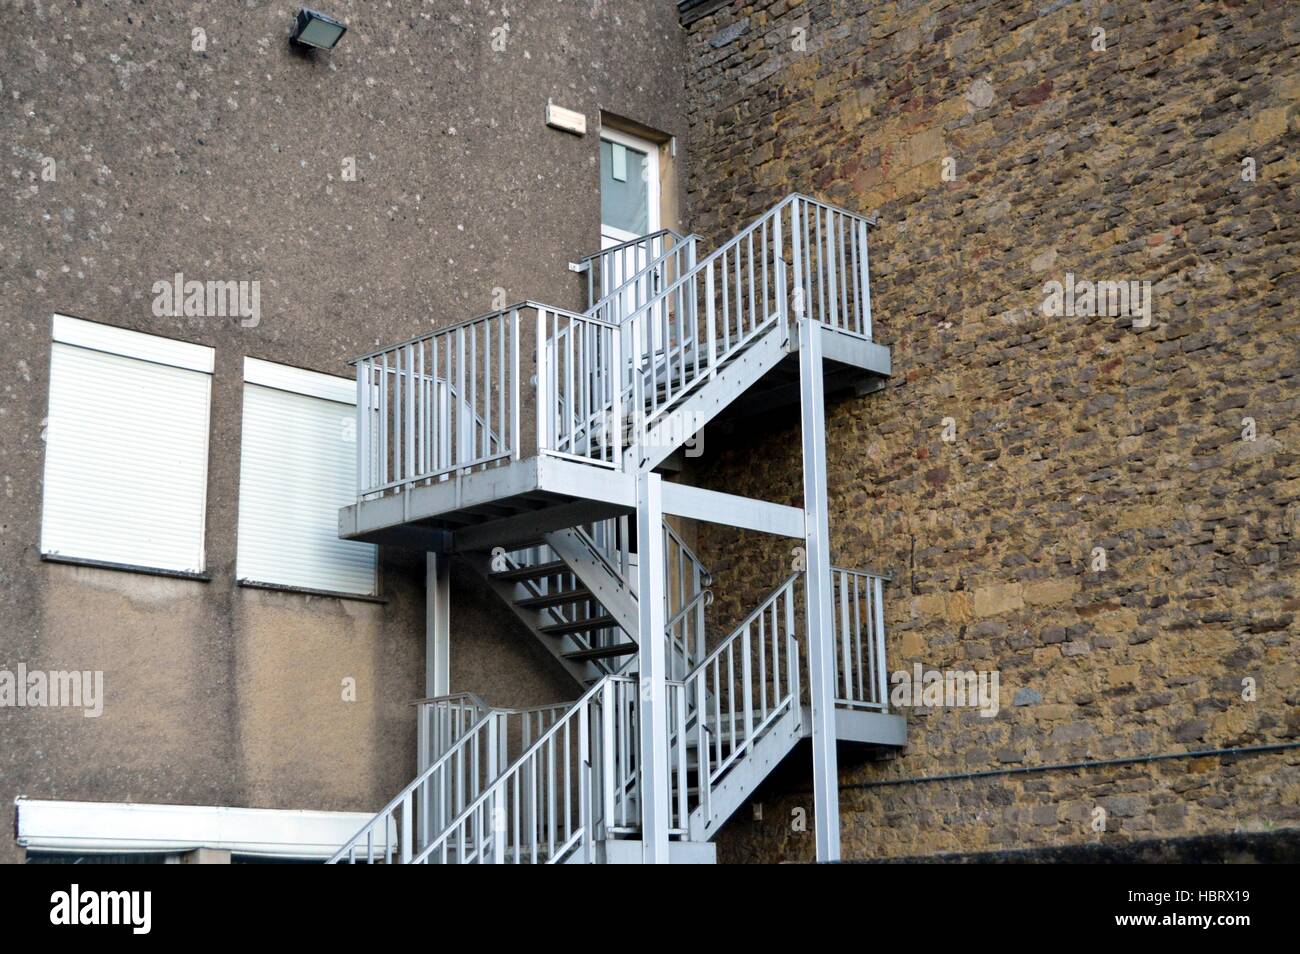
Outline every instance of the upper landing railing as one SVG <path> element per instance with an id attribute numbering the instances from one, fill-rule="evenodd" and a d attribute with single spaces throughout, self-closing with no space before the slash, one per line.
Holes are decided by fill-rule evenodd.
<path id="1" fill-rule="evenodd" d="M 645 446 L 652 426 L 768 330 L 807 317 L 848 334 L 872 338 L 867 236 L 872 219 L 793 193 L 708 255 L 698 259 L 698 238 L 665 231 L 620 245 L 586 259 L 591 306 L 584 315 L 529 300 L 354 359 L 357 377 L 358 499 L 409 489 L 543 453 L 621 471 L 628 446 Z"/>
<path id="2" fill-rule="evenodd" d="M 626 350 L 637 358 L 640 375 L 630 370 L 623 386 L 632 406 L 642 409 L 634 418 L 630 442 L 637 444 L 658 418 L 768 330 L 791 319 L 811 318 L 847 333 L 871 339 L 871 324 L 867 232 L 873 220 L 793 193 L 632 310 L 619 315 Z"/>
<path id="3" fill-rule="evenodd" d="M 542 453 L 567 457 L 603 467 L 621 468 L 623 430 L 616 397 L 620 330 L 615 324 L 534 302 L 524 302 L 355 359 L 357 385 L 358 495 L 364 497 L 436 482 L 455 475 Z"/>

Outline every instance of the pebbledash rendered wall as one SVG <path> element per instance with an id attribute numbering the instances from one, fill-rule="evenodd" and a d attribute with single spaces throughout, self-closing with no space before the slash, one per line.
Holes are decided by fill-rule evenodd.
<path id="1" fill-rule="evenodd" d="M 685 157 L 682 32 L 672 0 L 630 4 L 570 0 L 517 4 L 328 0 L 315 4 L 351 26 L 335 51 L 312 54 L 289 48 L 296 3 L 223 0 L 203 3 L 7 2 L 0 40 L 0 138 L 4 187 L 0 218 L 0 669 L 104 671 L 103 716 L 89 720 L 79 710 L 0 708 L 0 831 L 13 832 L 13 797 L 377 811 L 415 771 L 415 700 L 424 690 L 424 554 L 385 549 L 380 603 L 250 589 L 234 584 L 244 356 L 347 376 L 347 358 L 492 309 L 495 293 L 579 307 L 584 286 L 565 263 L 599 247 L 598 126 L 602 109 L 679 137 Z M 54 312 L 215 347 L 206 532 L 207 582 L 43 562 L 39 553 L 51 321 Z M 456 571 L 452 581 L 452 686 L 506 706 L 573 699 L 577 689 L 484 586 Z M 179 272 L 196 280 L 261 281 L 261 319 L 156 317 L 151 286 Z M 545 127 L 547 99 L 586 114 L 589 132 L 582 138 Z M 9 834 L 0 838 L 0 862 L 22 857 Z M 356 679 L 357 702 L 343 701 L 342 679 Z"/>
<path id="2" fill-rule="evenodd" d="M 891 669 L 998 670 L 1001 710 L 990 720 L 969 709 L 910 709 L 907 750 L 889 761 L 841 766 L 844 857 L 856 859 L 1124 842 L 1300 827 L 1300 749 L 1023 773 L 1007 770 L 1234 747 L 1293 745 L 1300 736 L 1300 306 L 1300 6 L 1282 2 L 847 2 L 696 3 L 688 29 L 693 228 L 716 238 L 796 188 L 881 218 L 872 238 L 875 335 L 892 346 L 895 375 L 882 392 L 837 403 L 828 416 L 828 465 L 834 559 L 894 570 L 886 604 Z M 702 483 L 797 503 L 800 491 L 797 420 L 769 421 L 699 463 Z M 761 793 L 762 819 L 746 808 L 720 836 L 721 860 L 809 859 L 814 838 L 791 822 L 812 804 L 802 764 Z M 717 576 L 718 618 L 733 618 L 785 572 L 786 550 L 709 526 L 701 554 Z M 1049 283 L 1150 281 L 1151 318 L 1044 314 Z M 916 783 L 917 777 L 987 772 L 990 776 Z"/>

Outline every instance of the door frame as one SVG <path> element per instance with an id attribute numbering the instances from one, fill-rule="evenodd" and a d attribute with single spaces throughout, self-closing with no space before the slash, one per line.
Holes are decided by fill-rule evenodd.
<path id="1" fill-rule="evenodd" d="M 651 234 L 660 230 L 661 213 L 660 206 L 661 196 L 659 144 L 649 140 L 614 129 L 602 127 L 599 136 L 600 141 L 605 141 L 624 146 L 646 154 L 648 162 L 648 213 L 646 234 Z M 601 249 L 642 237 L 608 225 L 601 221 Z"/>

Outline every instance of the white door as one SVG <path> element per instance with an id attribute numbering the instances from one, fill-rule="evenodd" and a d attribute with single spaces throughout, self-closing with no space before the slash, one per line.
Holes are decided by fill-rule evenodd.
<path id="1" fill-rule="evenodd" d="M 607 250 L 659 230 L 660 176 L 658 146 L 650 141 L 612 130 L 602 130 L 600 145 L 601 205 L 601 250 Z M 662 241 L 639 243 L 601 258 L 600 288 L 607 294 L 641 271 L 662 249 Z M 619 314 L 624 317 L 634 312 L 638 305 L 657 290 L 657 283 L 642 282 L 619 297 Z M 657 315 L 636 323 L 638 327 L 629 331 L 641 342 L 641 352 L 654 348 L 652 341 L 660 336 L 653 330 L 658 326 Z"/>
<path id="2" fill-rule="evenodd" d="M 601 132 L 600 151 L 602 227 L 602 250 L 659 230 L 659 174 L 658 147 L 654 143 L 620 132 L 605 130 Z"/>

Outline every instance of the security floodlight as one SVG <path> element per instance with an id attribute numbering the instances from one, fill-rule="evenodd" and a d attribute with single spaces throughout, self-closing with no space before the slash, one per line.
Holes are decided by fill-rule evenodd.
<path id="1" fill-rule="evenodd" d="M 328 50 L 335 46 L 347 29 L 345 24 L 329 16 L 303 7 L 298 13 L 294 32 L 291 37 L 291 42 L 306 46 Z"/>

